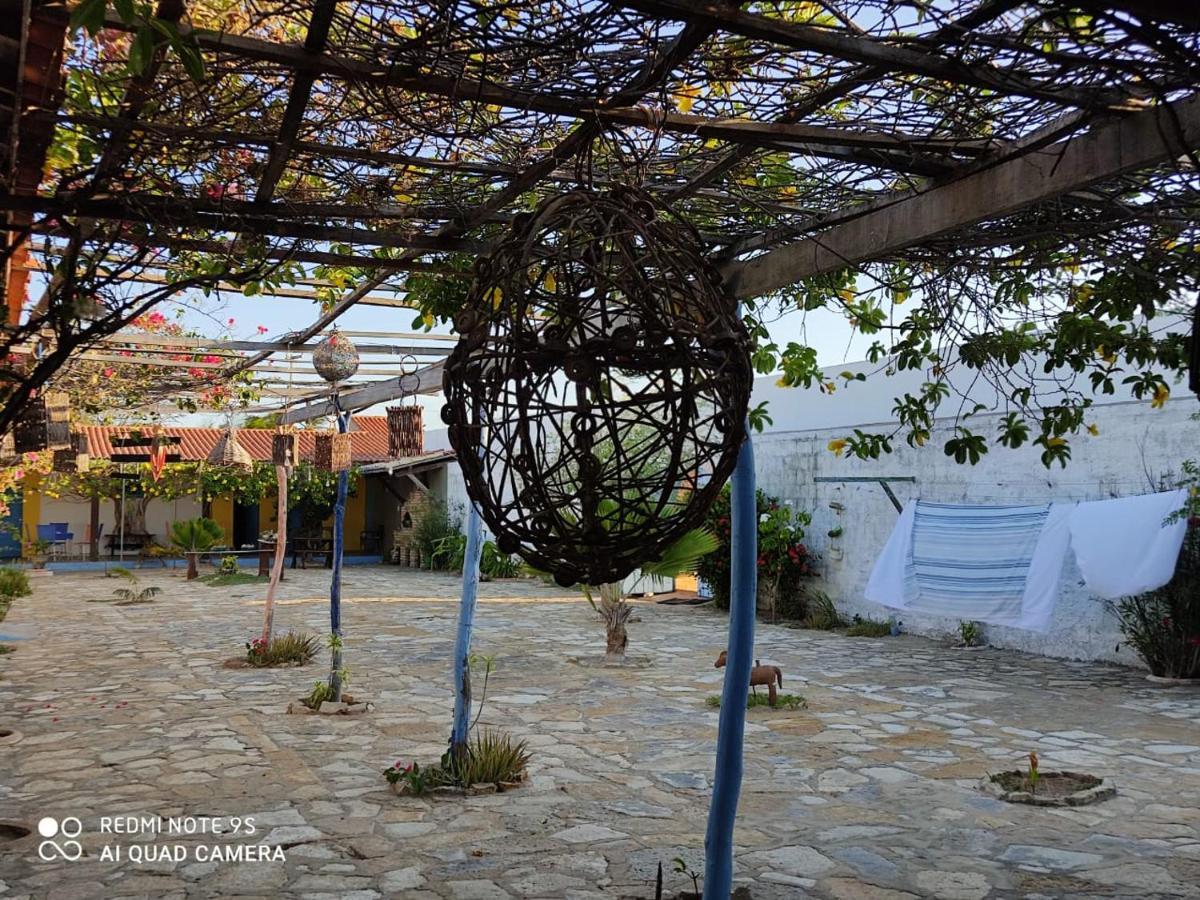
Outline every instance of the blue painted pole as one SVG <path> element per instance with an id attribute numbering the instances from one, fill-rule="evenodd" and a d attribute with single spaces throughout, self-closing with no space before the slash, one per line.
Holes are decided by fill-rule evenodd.
<path id="1" fill-rule="evenodd" d="M 743 743 L 754 642 L 757 582 L 757 528 L 756 481 L 752 441 L 748 433 L 739 453 L 731 484 L 731 579 L 728 651 L 720 712 L 713 791 L 705 839 L 704 900 L 729 900 L 732 888 L 733 864 L 733 835 L 743 773 Z"/>
<path id="2" fill-rule="evenodd" d="M 468 738 L 471 710 L 471 687 L 468 661 L 471 650 L 471 643 L 479 580 L 479 569 L 482 546 L 482 520 L 475 506 L 472 502 L 468 509 L 467 530 L 467 541 L 464 556 L 462 590 L 454 655 L 454 680 L 455 702 L 453 725 L 450 740 L 451 751 L 457 754 L 465 745 Z"/>
<path id="3" fill-rule="evenodd" d="M 334 509 L 334 519 L 332 545 L 332 574 L 330 592 L 330 611 L 332 648 L 331 670 L 329 683 L 332 701 L 340 703 L 342 685 L 341 672 L 343 665 L 341 613 L 341 579 L 344 543 L 344 522 L 348 490 L 349 472 L 343 471 L 338 473 L 337 488 Z M 348 432 L 351 413 L 338 411 L 337 416 L 338 433 Z"/>

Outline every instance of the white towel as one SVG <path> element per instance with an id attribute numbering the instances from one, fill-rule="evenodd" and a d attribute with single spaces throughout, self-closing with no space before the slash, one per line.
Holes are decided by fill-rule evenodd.
<path id="1" fill-rule="evenodd" d="M 1165 525 L 1164 521 L 1186 505 L 1187 493 L 1181 490 L 1077 504 L 1070 518 L 1071 542 L 1077 562 L 1089 590 L 1098 597 L 1111 599 L 1143 593 L 1161 586 L 1170 580 L 1174 573 L 1187 525 L 1187 515 L 1175 516 L 1175 520 Z"/>
<path id="2" fill-rule="evenodd" d="M 913 501 L 905 507 L 873 570 L 865 592 L 866 598 L 884 605 L 920 613 L 953 617 L 1043 632 L 1049 628 L 1070 536 L 1068 525 L 1072 505 L 998 507 L 920 503 Z M 914 548 L 919 541 L 918 558 L 914 564 Z"/>

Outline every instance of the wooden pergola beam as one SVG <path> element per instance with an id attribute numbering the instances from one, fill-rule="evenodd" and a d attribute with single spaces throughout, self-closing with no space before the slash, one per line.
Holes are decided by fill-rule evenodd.
<path id="1" fill-rule="evenodd" d="M 277 137 L 271 148 L 255 198 L 258 202 L 266 202 L 270 200 L 289 159 L 304 116 L 315 80 L 311 73 L 301 72 L 293 78 L 288 101 Z M 311 13 L 303 49 L 306 53 L 315 54 L 324 50 L 337 4 L 337 0 L 315 0 Z"/>
<path id="2" fill-rule="evenodd" d="M 967 63 L 895 43 L 888 43 L 827 28 L 796 23 L 730 8 L 716 3 L 687 0 L 620 0 L 621 5 L 653 17 L 690 23 L 706 23 L 716 29 L 797 49 L 827 54 L 843 60 L 875 65 L 887 70 L 934 78 L 942 81 L 1088 109 L 1106 108 L 1128 110 L 1140 108 L 1144 102 L 1124 92 L 1105 89 L 1092 89 L 1044 82 L 1022 77 L 996 66 Z"/>
<path id="3" fill-rule="evenodd" d="M 980 221 L 996 218 L 1095 183 L 1162 164 L 1200 146 L 1200 96 L 1195 96 L 1105 123 L 1053 146 L 1028 152 L 946 183 L 897 195 L 888 202 L 877 202 L 861 214 L 808 239 L 783 246 L 748 261 L 728 263 L 723 270 L 734 297 L 742 298 L 759 296 L 811 277 L 893 254 L 898 251 Z"/>
<path id="4" fill-rule="evenodd" d="M 356 228 L 312 222 L 299 222 L 286 215 L 287 204 L 276 204 L 277 215 L 242 214 L 204 209 L 201 201 L 177 200 L 173 198 L 141 196 L 135 203 L 122 196 L 99 198 L 24 197 L 0 195 L 0 209 L 19 209 L 27 212 L 52 215 L 74 215 L 84 219 L 136 222 L 175 227 L 186 225 L 215 231 L 299 238 L 327 243 L 337 242 L 372 246 L 416 249 L 425 251 L 481 253 L 488 247 L 485 242 L 454 237 Z"/>
<path id="5" fill-rule="evenodd" d="M 343 393 L 338 398 L 339 407 L 344 411 L 356 411 L 411 394 L 433 394 L 442 390 L 443 364 L 439 362 L 423 368 L 412 374 L 383 380 L 359 389 Z M 335 408 L 327 390 L 313 397 L 313 402 L 286 410 L 281 417 L 281 424 L 295 424 L 335 413 Z"/>

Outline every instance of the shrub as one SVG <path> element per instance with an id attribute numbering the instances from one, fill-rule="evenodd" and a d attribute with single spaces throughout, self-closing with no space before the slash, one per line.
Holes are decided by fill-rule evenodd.
<path id="1" fill-rule="evenodd" d="M 256 639 L 246 644 L 247 652 L 247 662 L 254 667 L 271 667 L 283 665 L 302 665 L 312 660 L 320 650 L 320 642 L 316 636 L 308 634 L 289 631 L 288 633 L 274 637 L 267 645 L 260 639 Z"/>
<path id="2" fill-rule="evenodd" d="M 484 543 L 481 555 L 481 573 L 489 577 L 502 578 L 510 578 L 515 577 L 520 573 L 521 565 L 519 559 L 507 554 L 501 553 L 495 543 L 489 540 Z"/>
<path id="3" fill-rule="evenodd" d="M 982 627 L 980 623 L 973 621 L 963 621 L 959 623 L 959 633 L 962 645 L 966 647 L 974 647 L 982 645 L 983 641 L 983 636 Z"/>
<path id="4" fill-rule="evenodd" d="M 1191 517 L 1189 523 L 1174 575 L 1166 585 L 1144 594 L 1120 600 L 1116 607 L 1121 629 L 1127 641 L 1138 653 L 1155 676 L 1175 678 L 1200 678 L 1200 517 Z"/>
<path id="5" fill-rule="evenodd" d="M 432 560 L 440 542 L 444 539 L 461 533 L 461 515 L 451 514 L 442 502 L 431 502 L 417 522 L 413 534 L 413 543 L 421 554 L 422 558 Z"/>
<path id="6" fill-rule="evenodd" d="M 466 536 L 460 532 L 455 532 L 438 539 L 435 543 L 431 558 L 432 566 L 437 569 L 461 573 L 463 569 L 466 549 Z"/>
<path id="7" fill-rule="evenodd" d="M 758 522 L 758 577 L 761 588 L 775 591 L 777 613 L 803 619 L 807 595 L 801 579 L 815 575 L 813 564 L 816 559 L 803 542 L 805 530 L 812 518 L 805 511 L 795 512 L 775 498 L 760 491 L 756 491 L 756 507 Z M 727 610 L 729 606 L 731 551 L 731 509 L 730 488 L 728 484 L 721 492 L 706 515 L 704 527 L 718 538 L 717 549 L 702 558 L 696 573 L 712 590 L 715 606 Z"/>
<path id="8" fill-rule="evenodd" d="M 31 594 L 31 588 L 28 576 L 24 571 L 11 566 L 0 567 L 0 601 L 11 601 L 18 598 L 27 596 Z"/>
<path id="9" fill-rule="evenodd" d="M 238 559 L 235 555 L 226 555 L 221 558 L 219 569 L 219 574 L 224 575 L 235 575 L 239 573 L 240 569 Z"/>
<path id="10" fill-rule="evenodd" d="M 864 619 L 856 615 L 845 633 L 849 636 L 878 637 L 891 636 L 892 626 L 890 622 L 870 619 Z"/>

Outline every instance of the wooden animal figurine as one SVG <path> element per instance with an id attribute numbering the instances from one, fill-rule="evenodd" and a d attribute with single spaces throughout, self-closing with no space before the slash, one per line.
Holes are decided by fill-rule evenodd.
<path id="1" fill-rule="evenodd" d="M 770 706 L 775 708 L 777 699 L 777 686 L 781 689 L 783 684 L 781 669 L 776 666 L 765 666 L 757 659 L 755 665 L 751 670 L 750 681 L 751 689 L 760 685 L 767 686 L 769 691 L 768 700 Z M 722 650 L 715 664 L 716 668 L 724 667 L 727 662 L 727 651 Z"/>

